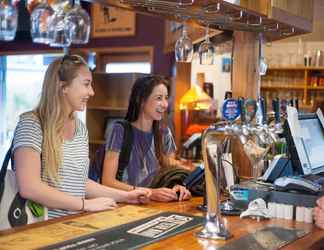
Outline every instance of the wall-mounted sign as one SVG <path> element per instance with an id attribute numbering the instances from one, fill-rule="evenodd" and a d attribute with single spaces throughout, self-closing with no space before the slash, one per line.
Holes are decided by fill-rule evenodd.
<path id="1" fill-rule="evenodd" d="M 114 37 L 127 36 L 131 36 L 135 35 L 135 27 L 136 17 L 135 12 L 128 11 L 117 8 L 105 6 L 98 4 L 93 4 L 91 9 L 92 23 L 92 37 L 96 38 L 101 37 Z"/>

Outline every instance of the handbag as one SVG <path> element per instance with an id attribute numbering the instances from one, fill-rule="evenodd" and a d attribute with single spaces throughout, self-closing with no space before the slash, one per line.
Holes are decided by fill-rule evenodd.
<path id="1" fill-rule="evenodd" d="M 8 166 L 10 159 L 13 167 L 12 152 L 12 144 L 5 156 L 0 173 L 0 230 L 2 230 L 18 226 L 29 224 L 40 221 L 47 220 L 47 208 L 39 204 L 21 197 L 18 190 L 16 179 L 15 171 L 8 169 Z"/>
<path id="2" fill-rule="evenodd" d="M 161 169 L 157 175 L 155 176 L 150 185 L 150 188 L 159 188 L 163 187 L 172 188 L 176 185 L 180 185 L 184 186 L 190 191 L 192 195 L 196 196 L 200 196 L 204 195 L 205 184 L 204 180 L 204 176 L 205 175 L 201 174 L 200 175 L 195 177 L 195 180 L 191 179 L 194 173 L 180 167 L 166 167 Z M 190 184 L 189 182 L 190 179 Z"/>

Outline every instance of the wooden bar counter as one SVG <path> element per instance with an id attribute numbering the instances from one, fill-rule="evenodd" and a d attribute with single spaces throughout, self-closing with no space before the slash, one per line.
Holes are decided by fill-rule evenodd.
<path id="1" fill-rule="evenodd" d="M 160 241 L 154 243 L 143 248 L 149 250 L 157 249 L 161 250 L 166 249 L 174 249 L 183 250 L 188 249 L 192 250 L 197 249 L 216 249 L 232 241 L 236 240 L 265 226 L 280 226 L 297 229 L 304 229 L 312 231 L 303 237 L 280 249 L 292 250 L 301 249 L 324 249 L 324 230 L 321 230 L 312 224 L 301 223 L 289 220 L 279 219 L 264 220 L 260 222 L 252 219 L 241 219 L 237 216 L 224 216 L 224 223 L 233 235 L 231 239 L 227 241 L 205 240 L 196 238 L 195 233 L 202 229 L 201 227 L 197 227 L 192 230 L 184 232 Z M 91 215 L 96 213 L 84 213 L 79 215 L 67 216 L 67 217 L 39 223 L 18 228 L 2 231 L 0 231 L 0 249 L 5 249 L 1 242 L 17 234 L 30 231 L 30 232 L 40 230 L 45 231 L 54 225 L 59 230 L 59 224 L 72 218 L 77 219 L 81 219 L 85 216 Z M 153 202 L 149 204 L 140 206 L 141 209 L 155 209 L 163 211 L 177 212 L 203 216 L 204 214 L 197 209 L 197 205 L 202 204 L 202 198 L 193 198 L 189 201 L 181 202 L 163 203 Z M 26 245 L 20 245 L 23 243 L 17 240 L 17 248 L 11 248 L 14 249 L 27 249 Z M 123 205 L 119 205 L 121 206 L 120 210 L 123 210 Z M 52 235 L 51 238 L 56 237 Z M 42 239 L 37 240 L 42 241 Z"/>

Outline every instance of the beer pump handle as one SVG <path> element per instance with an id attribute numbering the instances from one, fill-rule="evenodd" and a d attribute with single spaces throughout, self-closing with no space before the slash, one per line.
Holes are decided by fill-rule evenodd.
<path id="1" fill-rule="evenodd" d="M 280 103 L 279 98 L 276 98 L 272 100 L 272 105 L 275 116 L 275 123 L 278 124 L 280 123 Z"/>
<path id="2" fill-rule="evenodd" d="M 240 111 L 240 115 L 241 123 L 244 124 L 246 123 L 246 117 L 244 103 L 245 101 L 243 97 L 239 97 L 238 99 Z"/>
<path id="3" fill-rule="evenodd" d="M 299 100 L 300 99 L 296 98 L 294 100 L 294 106 L 297 110 L 298 112 L 299 108 Z"/>
<path id="4" fill-rule="evenodd" d="M 267 113 L 266 100 L 262 97 L 261 96 L 259 100 L 260 102 L 260 106 L 262 113 L 262 123 L 263 125 L 267 125 L 268 120 L 267 117 Z"/>

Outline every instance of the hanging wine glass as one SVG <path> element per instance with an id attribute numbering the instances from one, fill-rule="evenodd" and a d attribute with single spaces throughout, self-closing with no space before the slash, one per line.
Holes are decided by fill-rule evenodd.
<path id="1" fill-rule="evenodd" d="M 187 29 L 185 23 L 183 26 L 182 33 L 181 37 L 176 41 L 175 48 L 175 52 L 176 62 L 190 62 L 192 61 L 193 53 L 193 45 L 191 40 L 188 36 L 187 33 Z"/>
<path id="2" fill-rule="evenodd" d="M 262 76 L 266 75 L 267 70 L 268 66 L 264 58 L 265 57 L 261 57 L 260 59 L 259 70 L 259 74 Z"/>
<path id="3" fill-rule="evenodd" d="M 36 6 L 36 8 L 32 11 L 30 19 L 31 23 L 31 35 L 33 42 L 38 43 L 43 43 L 48 44 L 52 41 L 50 37 L 50 33 L 49 29 L 51 18 L 54 12 L 52 8 L 47 4 L 46 0 L 43 0 L 40 4 Z"/>
<path id="4" fill-rule="evenodd" d="M 211 42 L 210 41 L 208 33 L 209 33 L 209 28 L 207 25 L 206 29 L 206 33 L 205 40 L 204 42 L 200 44 L 198 51 L 199 52 L 200 64 L 203 65 L 211 65 L 215 63 L 215 48 Z"/>
<path id="5" fill-rule="evenodd" d="M 71 41 L 67 35 L 66 36 L 65 27 L 66 26 L 65 15 L 64 10 L 60 8 L 52 15 L 49 27 L 49 36 L 51 40 L 50 45 L 52 47 L 66 47 L 70 46 L 71 42 Z"/>
<path id="6" fill-rule="evenodd" d="M 16 34 L 18 19 L 18 12 L 16 6 L 14 5 L 10 2 L 8 3 L 4 2 L 0 2 L 0 40 L 5 41 L 10 41 L 14 40 Z"/>
<path id="7" fill-rule="evenodd" d="M 268 66 L 265 60 L 264 55 L 264 42 L 263 35 L 261 32 L 259 35 L 259 75 L 263 76 L 266 75 L 267 70 Z"/>
<path id="8" fill-rule="evenodd" d="M 82 8 L 80 4 L 80 0 L 75 0 L 74 7 L 66 14 L 65 19 L 66 23 L 65 30 L 66 36 L 70 39 L 72 43 L 77 44 L 84 44 L 88 43 L 90 34 L 90 18 L 87 12 L 83 9 Z"/>
<path id="9" fill-rule="evenodd" d="M 252 175 L 255 183 L 257 183 L 258 178 L 261 174 L 263 169 L 261 162 L 270 149 L 270 145 L 263 145 L 261 146 L 257 144 L 254 141 L 250 140 L 244 145 L 244 151 L 248 157 L 249 160 L 252 166 Z"/>

